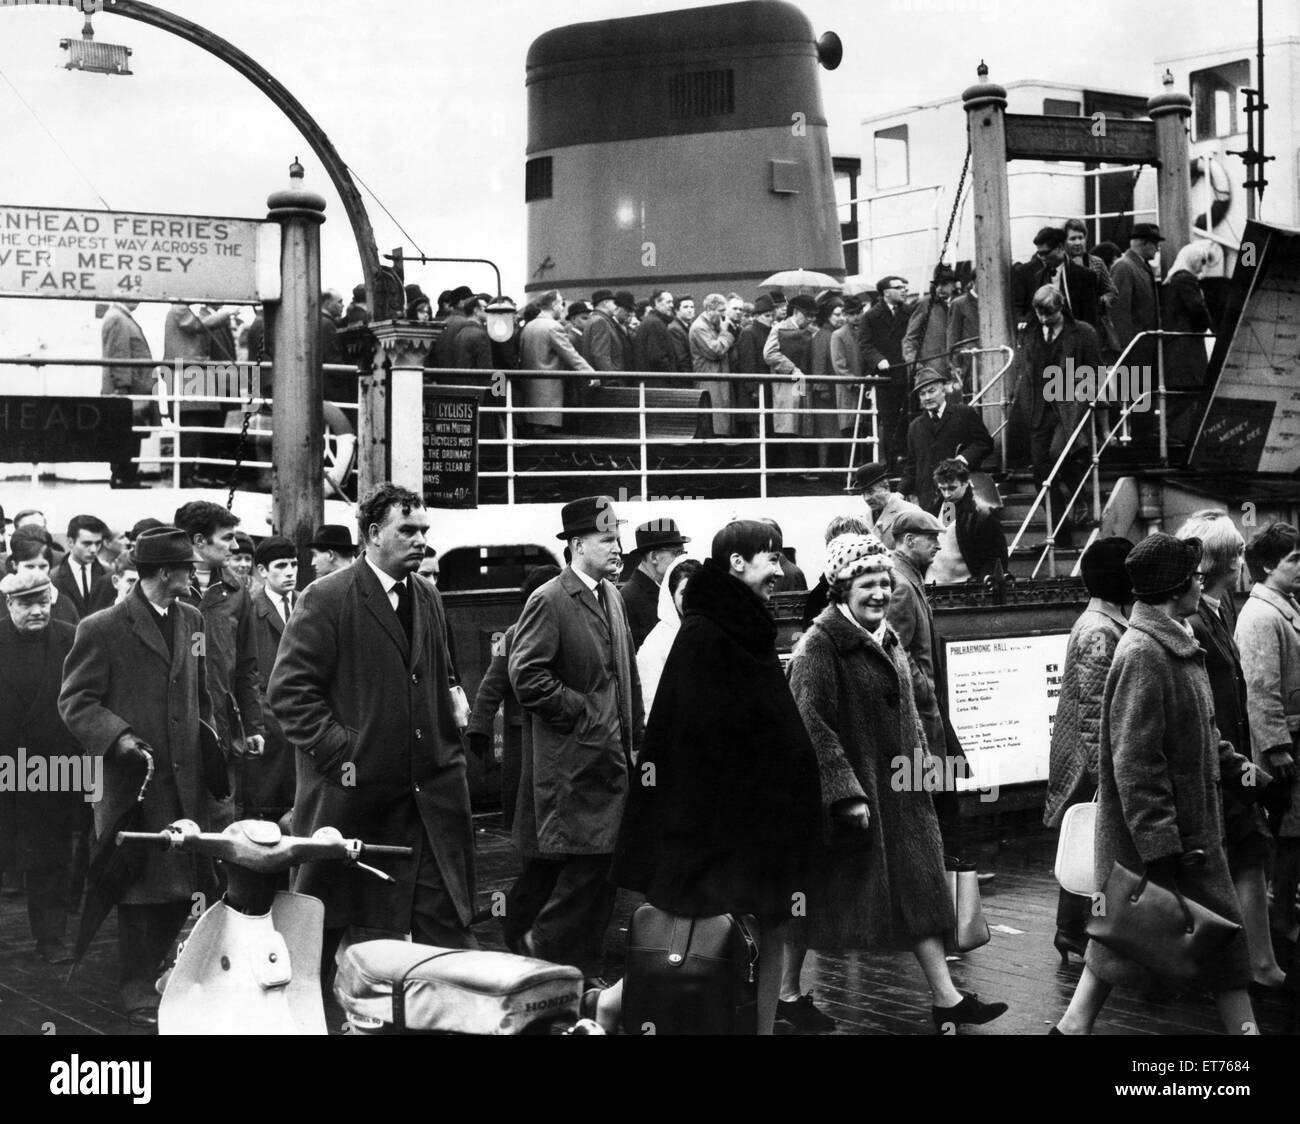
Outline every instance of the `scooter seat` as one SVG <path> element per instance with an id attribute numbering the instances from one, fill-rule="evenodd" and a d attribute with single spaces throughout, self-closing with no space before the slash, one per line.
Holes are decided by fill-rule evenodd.
<path id="1" fill-rule="evenodd" d="M 395 940 L 372 940 L 349 946 L 342 954 L 333 990 L 355 1032 L 435 1032 L 480 1035 L 511 1035 L 544 1030 L 551 1022 L 577 1020 L 583 980 L 579 969 L 506 953 L 476 950 L 453 950 Z"/>

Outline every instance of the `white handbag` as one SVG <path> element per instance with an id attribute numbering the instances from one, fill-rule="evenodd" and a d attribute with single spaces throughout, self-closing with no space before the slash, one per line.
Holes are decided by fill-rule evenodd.
<path id="1" fill-rule="evenodd" d="M 1064 890 L 1077 895 L 1090 896 L 1100 890 L 1095 867 L 1095 845 L 1097 805 L 1096 800 L 1074 805 L 1067 809 L 1062 820 L 1054 869 L 1055 878 Z"/>

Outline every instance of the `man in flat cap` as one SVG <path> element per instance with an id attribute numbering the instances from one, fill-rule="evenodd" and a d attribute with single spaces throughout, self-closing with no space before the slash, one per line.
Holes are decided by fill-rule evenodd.
<path id="1" fill-rule="evenodd" d="M 932 477 L 933 471 L 942 460 L 958 457 L 973 470 L 979 470 L 983 462 L 993 450 L 993 443 L 979 411 L 962 403 L 948 402 L 944 377 L 932 368 L 923 367 L 917 372 L 915 392 L 922 412 L 909 424 L 899 490 L 926 511 L 938 513 L 940 499 Z"/>
<path id="2" fill-rule="evenodd" d="M 906 430 L 908 379 L 902 344 L 908 329 L 909 318 L 905 305 L 908 281 L 900 276 L 890 275 L 880 279 L 877 284 L 878 300 L 863 315 L 859 332 L 859 345 L 863 374 L 889 378 L 889 384 L 874 387 L 874 393 L 881 448 L 881 459 L 892 467 L 903 453 Z"/>
<path id="3" fill-rule="evenodd" d="M 930 754 L 941 761 L 952 759 L 953 765 L 944 769 L 945 779 L 964 765 L 964 753 L 947 715 L 945 643 L 935 627 L 934 614 L 925 588 L 925 576 L 939 551 L 942 524 L 927 511 L 906 512 L 894 522 L 895 589 L 886 616 L 907 653 L 912 676 L 914 694 Z M 957 794 L 946 789 L 934 792 L 935 806 L 948 853 L 957 852 L 953 839 L 958 819 Z"/>
<path id="4" fill-rule="evenodd" d="M 254 552 L 254 569 L 260 588 L 252 600 L 252 633 L 256 652 L 265 736 L 263 752 L 241 762 L 237 772 L 236 796 L 241 817 L 277 820 L 292 807 L 295 787 L 295 754 L 269 704 L 267 690 L 285 628 L 298 599 L 297 584 L 298 565 L 296 548 L 288 538 L 276 535 L 263 539 Z"/>
<path id="5" fill-rule="evenodd" d="M 871 462 L 855 469 L 852 482 L 845 489 L 846 494 L 860 495 L 870 511 L 872 521 L 871 532 L 892 550 L 896 547 L 893 530 L 896 522 L 905 513 L 922 510 L 897 492 L 892 490 L 889 472 L 884 462 Z"/>
<path id="6" fill-rule="evenodd" d="M 1110 311 L 1117 344 L 1122 352 L 1140 332 L 1157 330 L 1160 326 L 1160 296 L 1151 264 L 1158 255 L 1163 237 L 1158 226 L 1152 223 L 1135 223 L 1132 230 L 1128 249 L 1111 265 L 1111 276 L 1117 294 Z M 1148 338 L 1138 342 L 1123 363 L 1130 370 L 1147 365 L 1154 371 L 1157 361 L 1157 348 L 1155 339 Z"/>
<path id="7" fill-rule="evenodd" d="M 140 533 L 132 552 L 140 579 L 133 593 L 116 604 L 81 621 L 65 665 L 59 712 L 84 752 L 104 760 L 104 795 L 94 806 L 96 831 L 103 836 L 135 805 L 151 755 L 154 773 L 145 793 L 140 831 L 159 831 L 183 817 L 207 828 L 211 804 L 201 768 L 199 721 L 213 722 L 205 668 L 204 615 L 180 598 L 189 588 L 199 556 L 185 530 L 163 526 Z M 120 1000 L 131 1026 L 156 1027 L 158 998 L 154 985 L 160 963 L 186 921 L 194 894 L 212 889 L 205 866 L 191 856 L 142 849 L 142 870 L 118 904 Z"/>
<path id="8" fill-rule="evenodd" d="M 312 568 L 316 578 L 320 578 L 351 565 L 355 559 L 356 551 L 349 529 L 343 525 L 322 525 L 316 531 L 308 546 L 311 551 Z M 269 668 L 265 672 L 269 676 Z"/>
<path id="9" fill-rule="evenodd" d="M 297 757 L 293 828 L 296 835 L 309 835 L 325 825 L 366 841 L 413 847 L 414 856 L 382 864 L 396 882 L 389 885 L 353 866 L 327 861 L 300 866 L 294 889 L 321 898 L 325 903 L 324 983 L 340 939 L 348 926 L 446 948 L 477 948 L 470 924 L 474 911 L 474 848 L 464 749 L 453 719 L 446 620 L 438 590 L 416 577 L 431 522 L 420 495 L 386 481 L 373 487 L 357 504 L 358 531 L 364 553 L 353 565 L 312 582 L 290 613 L 266 691 L 272 710 Z"/>
<path id="10" fill-rule="evenodd" d="M 577 966 L 589 976 L 598 973 L 604 932 L 612 913 L 615 891 L 607 878 L 629 788 L 629 769 L 640 747 L 643 730 L 642 700 L 630 624 L 621 598 L 611 582 L 620 554 L 618 523 L 610 497 L 593 496 L 564 505 L 559 535 L 571 551 L 572 564 L 530 596 L 516 628 L 508 664 L 510 681 L 525 715 L 523 763 L 513 836 L 525 862 L 506 903 L 510 929 L 523 933 L 518 951 Z"/>
<path id="11" fill-rule="evenodd" d="M 668 569 L 675 558 L 681 555 L 690 539 L 681 535 L 674 520 L 665 518 L 638 526 L 635 533 L 637 550 L 641 560 L 631 576 L 618 588 L 627 611 L 635 648 L 639 650 L 645 639 L 658 622 L 658 602 L 660 587 Z"/>
<path id="12" fill-rule="evenodd" d="M 0 754 L 12 763 L 25 757 L 28 769 L 36 761 L 77 756 L 82 752 L 60 716 L 57 706 L 64 662 L 73 644 L 74 626 L 51 618 L 52 583 L 46 572 L 25 569 L 5 576 L 0 586 L 7 611 L 0 619 Z M 0 789 L 0 870 L 25 876 L 28 917 L 38 956 L 48 963 L 65 963 L 70 957 L 64 946 L 74 836 L 80 832 L 91 790 L 27 790 L 24 785 Z"/>

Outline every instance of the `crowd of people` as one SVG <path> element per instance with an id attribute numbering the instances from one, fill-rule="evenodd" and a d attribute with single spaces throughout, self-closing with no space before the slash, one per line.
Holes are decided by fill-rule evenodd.
<path id="1" fill-rule="evenodd" d="M 504 633 L 469 707 L 437 585 L 429 516 L 418 494 L 385 483 L 361 500 L 357 532 L 325 525 L 311 542 L 314 581 L 299 583 L 297 549 L 279 535 L 252 542 L 225 508 L 200 500 L 115 536 L 93 515 L 72 519 L 60 559 L 40 511 L 20 511 L 9 539 L 0 638 L 0 728 L 7 753 L 93 756 L 105 770 L 91 824 L 83 791 L 0 793 L 0 868 L 23 881 L 37 956 L 61 964 L 91 853 L 135 799 L 147 758 L 153 766 L 140 829 L 157 830 L 184 816 L 216 830 L 238 818 L 290 819 L 295 835 L 333 826 L 345 835 L 414 847 L 389 887 L 332 864 L 304 865 L 294 886 L 325 901 L 325 970 L 345 933 L 403 934 L 440 947 L 475 947 L 475 857 L 465 753 L 488 754 L 497 709 L 507 710 L 502 804 L 523 864 L 501 918 L 510 950 L 580 967 L 593 983 L 583 1005 L 604 1026 L 618 1025 L 622 990 L 598 980 L 618 886 L 675 915 L 752 914 L 759 922 L 759 1028 L 833 1029 L 834 1020 L 801 984 L 806 950 L 911 950 L 930 990 L 936 1029 L 993 1021 L 1007 1008 L 954 988 L 945 947 L 956 921 L 946 873 L 964 866 L 956 778 L 970 775 L 948 712 L 944 647 L 925 583 L 946 530 L 933 514 L 900 498 L 879 461 L 854 474 L 860 505 L 826 527 L 826 558 L 799 642 L 783 667 L 769 599 L 793 578 L 774 522 L 734 520 L 715 532 L 702 559 L 686 557 L 691 538 L 669 518 L 635 528 L 636 564 L 622 584 L 622 525 L 608 496 L 565 504 L 557 533 L 567 562 L 529 574 L 520 619 Z M 1242 926 L 1210 978 L 1229 1032 L 1253 1026 L 1249 989 L 1284 985 L 1277 949 L 1294 948 L 1299 857 L 1294 738 L 1300 723 L 1300 532 L 1283 523 L 1263 527 L 1247 545 L 1223 512 L 1204 511 L 1171 535 L 1099 540 L 1083 555 L 1083 577 L 1092 599 L 1070 637 L 1053 737 L 1046 823 L 1054 826 L 1074 803 L 1097 800 L 1097 871 L 1119 862 Z M 152 852 L 117 905 L 121 1008 L 140 1027 L 156 1019 L 155 974 L 199 894 L 217 889 L 205 865 Z M 1087 960 L 1060 1032 L 1088 1033 L 1111 987 L 1147 983 L 1145 969 L 1087 934 L 1090 901 L 1061 892 L 1055 948 Z M 212 724 L 227 755 L 231 795 L 216 799 L 202 781 L 199 718 Z M 940 784 L 898 784 L 900 759 L 940 778 Z M 1257 581 L 1239 614 L 1234 601 L 1243 556 Z M 949 463 L 936 482 L 947 495 L 961 474 Z"/>

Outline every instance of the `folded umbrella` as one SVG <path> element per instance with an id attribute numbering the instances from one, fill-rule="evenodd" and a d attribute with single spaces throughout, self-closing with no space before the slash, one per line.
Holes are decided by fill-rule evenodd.
<path id="1" fill-rule="evenodd" d="M 72 976 L 103 921 L 143 872 L 147 858 L 144 848 L 132 845 L 123 847 L 117 843 L 117 833 L 123 831 L 140 831 L 143 825 L 143 804 L 146 792 L 154 774 L 154 761 L 152 753 L 144 743 L 139 743 L 144 759 L 140 764 L 143 776 L 136 800 L 111 828 L 97 839 L 90 860 L 86 878 L 87 886 L 68 978 Z"/>

